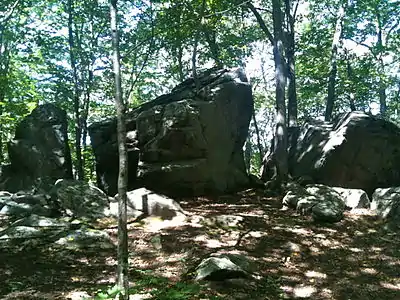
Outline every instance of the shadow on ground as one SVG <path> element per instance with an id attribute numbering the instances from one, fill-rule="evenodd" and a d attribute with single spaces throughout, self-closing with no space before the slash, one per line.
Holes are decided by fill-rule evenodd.
<path id="1" fill-rule="evenodd" d="M 188 222 L 161 226 L 161 220 L 151 220 L 146 224 L 131 224 L 129 234 L 130 260 L 132 285 L 137 285 L 137 270 L 146 270 L 172 284 L 191 281 L 191 271 L 204 258 L 214 252 L 232 252 L 244 254 L 255 262 L 259 279 L 249 283 L 239 281 L 217 282 L 201 287 L 208 297 L 203 299 L 325 299 L 388 299 L 400 299 L 400 235 L 384 230 L 381 223 L 367 211 L 346 214 L 345 220 L 334 225 L 317 224 L 307 217 L 299 215 L 290 210 L 284 211 L 280 209 L 280 199 L 265 196 L 262 191 L 250 190 L 242 193 L 209 199 L 205 198 L 181 199 L 182 207 L 193 215 Z M 92 294 L 113 284 L 116 268 L 115 251 L 95 252 L 84 251 L 74 252 L 42 246 L 36 249 L 0 249 L 0 294 L 3 299 L 68 299 L 68 292 L 79 290 Z M 200 221 L 217 215 L 241 216 L 243 221 L 236 226 L 230 227 L 206 225 Z M 116 239 L 116 229 L 107 229 L 109 233 Z M 190 294 L 187 299 L 200 299 Z M 160 296 L 151 299 L 167 299 Z"/>

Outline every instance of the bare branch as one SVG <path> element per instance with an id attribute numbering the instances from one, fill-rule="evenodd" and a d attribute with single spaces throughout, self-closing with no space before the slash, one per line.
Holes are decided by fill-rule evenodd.
<path id="1" fill-rule="evenodd" d="M 208 18 L 214 16 L 221 15 L 225 13 L 233 10 L 241 6 L 243 6 L 249 3 L 250 3 L 251 0 L 247 0 L 247 1 L 242 2 L 238 4 L 231 8 L 221 11 L 217 12 L 207 15 L 204 16 L 204 18 Z"/>
<path id="2" fill-rule="evenodd" d="M 5 23 L 6 22 L 11 18 L 13 13 L 20 1 L 21 0 L 16 0 L 14 4 L 11 7 L 8 12 L 5 13 L 2 19 L 1 21 L 0 19 L 0 23 Z M 4 24 L 0 24 L 2 25 Z"/>
<path id="3" fill-rule="evenodd" d="M 398 27 L 400 23 L 400 18 L 398 18 L 396 22 L 389 30 L 386 36 L 385 43 L 386 46 L 388 42 L 388 41 L 391 36 L 392 31 Z"/>
<path id="4" fill-rule="evenodd" d="M 256 18 L 261 28 L 267 36 L 268 40 L 270 41 L 271 45 L 274 45 L 274 40 L 273 36 L 267 27 L 262 17 L 254 6 L 250 1 L 249 3 L 247 3 L 248 8 L 252 11 Z"/>

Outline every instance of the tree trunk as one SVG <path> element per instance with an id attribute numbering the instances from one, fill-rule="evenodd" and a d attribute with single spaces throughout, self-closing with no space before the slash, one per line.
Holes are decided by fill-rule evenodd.
<path id="1" fill-rule="evenodd" d="M 221 69 L 223 65 L 220 59 L 219 48 L 216 42 L 216 33 L 205 28 L 204 31 L 205 37 L 208 44 L 210 48 L 211 53 L 217 67 L 221 67 Z"/>
<path id="2" fill-rule="evenodd" d="M 274 149 L 274 153 L 276 161 L 276 168 L 277 172 L 276 176 L 276 180 L 278 184 L 286 182 L 288 178 L 288 163 L 287 140 L 286 114 L 285 93 L 286 80 L 284 67 L 285 68 L 283 53 L 283 34 L 282 30 L 283 26 L 282 19 L 281 0 L 272 0 L 273 10 L 274 43 L 275 80 L 276 84 L 276 121 Z"/>
<path id="3" fill-rule="evenodd" d="M 376 25 L 377 33 L 377 44 L 379 53 L 378 56 L 379 70 L 378 70 L 380 75 L 379 80 L 379 85 L 378 90 L 380 106 L 380 114 L 382 117 L 386 117 L 387 110 L 386 95 L 386 84 L 384 79 L 382 78 L 384 73 L 384 67 L 383 56 L 384 48 L 382 36 L 382 30 L 381 19 L 379 11 L 376 11 L 377 21 Z"/>
<path id="4" fill-rule="evenodd" d="M 295 30 L 294 25 L 295 21 L 294 17 L 291 12 L 293 0 L 285 0 L 285 11 L 287 22 L 287 33 L 288 31 L 286 50 L 287 64 L 288 70 L 287 70 L 289 82 L 288 89 L 288 126 L 297 126 L 297 100 L 296 87 L 295 64 Z"/>
<path id="5" fill-rule="evenodd" d="M 336 99 L 336 87 L 337 65 L 337 54 L 341 36 L 343 28 L 343 21 L 345 14 L 345 6 L 340 6 L 338 13 L 336 22 L 335 31 L 332 43 L 331 50 L 330 67 L 328 83 L 328 95 L 326 104 L 325 117 L 325 121 L 330 121 L 332 117 L 333 110 Z"/>
<path id="6" fill-rule="evenodd" d="M 92 69 L 88 69 L 88 80 L 86 88 L 86 93 L 84 101 L 84 106 L 82 116 L 82 125 L 82 147 L 83 151 L 82 162 L 83 167 L 87 166 L 86 165 L 86 159 L 85 155 L 87 154 L 88 148 L 86 141 L 87 140 L 88 130 L 87 121 L 89 113 L 91 97 L 92 85 L 93 77 L 93 73 Z M 91 174 L 89 174 L 89 179 L 91 176 Z"/>
<path id="7" fill-rule="evenodd" d="M 260 166 L 262 165 L 263 157 L 263 148 L 262 150 L 260 135 L 258 126 L 256 118 L 254 105 L 253 104 L 252 112 L 252 116 L 254 125 L 257 138 L 257 145 L 259 152 L 259 160 Z"/>
<path id="8" fill-rule="evenodd" d="M 80 97 L 78 77 L 76 64 L 75 49 L 73 31 L 73 14 L 74 16 L 73 7 L 73 0 L 68 0 L 68 34 L 69 50 L 71 67 L 73 72 L 74 93 L 73 97 L 73 101 L 75 120 L 75 149 L 77 165 L 76 166 L 77 176 L 79 180 L 84 180 L 84 172 L 82 159 L 81 136 L 82 129 L 80 117 Z"/>
<path id="9" fill-rule="evenodd" d="M 128 245 L 127 222 L 127 192 L 128 162 L 126 142 L 125 108 L 122 98 L 121 73 L 120 61 L 119 38 L 117 20 L 117 0 L 111 0 L 110 3 L 111 27 L 113 54 L 113 68 L 115 80 L 115 103 L 117 119 L 117 132 L 118 140 L 119 162 L 118 191 L 119 208 L 118 229 L 118 277 L 117 284 L 123 292 L 120 296 L 120 300 L 129 300 L 128 281 Z"/>
<path id="10" fill-rule="evenodd" d="M 200 84 L 197 77 L 196 63 L 197 59 L 197 50 L 198 44 L 200 37 L 200 29 L 199 27 L 196 31 L 195 37 L 193 50 L 192 57 L 192 74 L 195 84 L 197 93 L 200 89 Z M 200 24 L 202 24 L 203 20 L 204 13 L 206 5 L 206 0 L 202 0 L 202 5 L 200 13 Z"/>
<path id="11" fill-rule="evenodd" d="M 244 158 L 247 173 L 250 174 L 251 168 L 251 153 L 252 155 L 251 142 L 250 137 L 248 137 L 245 143 Z"/>
<path id="12" fill-rule="evenodd" d="M 6 99 L 6 92 L 9 88 L 9 81 L 10 59 L 10 53 L 7 40 L 3 36 L 4 33 L 2 29 L 0 32 L 0 103 L 5 103 Z M 4 138 L 3 133 L 3 128 L 2 117 L 4 110 L 4 106 L 0 104 L 0 165 L 4 160 L 3 142 Z"/>
<path id="13" fill-rule="evenodd" d="M 355 96 L 353 90 L 354 90 L 353 85 L 353 70 L 351 66 L 350 59 L 348 55 L 348 51 L 346 48 L 345 50 L 346 67 L 347 71 L 347 79 L 349 83 L 349 92 L 348 90 L 349 98 L 349 104 L 351 111 L 356 111 L 355 100 Z"/>
<path id="14" fill-rule="evenodd" d="M 179 46 L 178 51 L 178 70 L 180 82 L 182 82 L 184 79 L 185 78 L 183 68 L 183 48 L 180 44 Z"/>

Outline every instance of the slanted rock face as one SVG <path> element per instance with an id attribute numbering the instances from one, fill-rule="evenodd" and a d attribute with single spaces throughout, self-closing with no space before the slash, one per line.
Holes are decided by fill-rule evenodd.
<path id="1" fill-rule="evenodd" d="M 155 191 L 173 195 L 196 195 L 233 190 L 248 184 L 249 180 L 245 167 L 242 149 L 247 136 L 253 105 L 251 87 L 241 69 L 230 70 L 212 69 L 199 74 L 200 89 L 197 93 L 193 79 L 188 79 L 173 89 L 171 93 L 160 97 L 151 102 L 146 103 L 128 114 L 127 126 L 128 130 L 127 141 L 131 164 L 129 168 L 129 188 L 135 188 L 135 175 L 137 175 L 137 186 L 144 186 Z M 117 156 L 115 120 L 92 124 L 89 130 L 96 159 L 97 173 L 100 187 L 113 196 L 116 192 L 118 161 Z"/>
<path id="2" fill-rule="evenodd" d="M 394 228 L 400 229 L 400 187 L 391 187 L 393 188 L 377 189 L 373 194 L 372 199 L 371 208 L 376 211 L 377 214 L 380 218 L 388 221 L 391 227 L 396 227 Z"/>
<path id="3" fill-rule="evenodd" d="M 53 184 L 58 178 L 72 178 L 72 166 L 67 133 L 67 118 L 65 112 L 53 104 L 44 104 L 35 109 L 17 126 L 14 139 L 8 143 L 8 149 L 11 165 L 3 166 L 2 181 L 0 188 L 13 192 L 28 188 L 38 179 L 45 181 L 49 184 Z"/>
<path id="4" fill-rule="evenodd" d="M 290 163 L 289 161 L 291 174 L 296 178 L 304 176 L 311 176 L 314 182 L 334 186 L 362 189 L 371 195 L 375 188 L 395 186 L 400 182 L 400 128 L 388 121 L 359 112 L 352 112 L 343 115 L 331 123 L 306 123 L 302 128 L 292 129 L 292 143 L 289 150 Z"/>

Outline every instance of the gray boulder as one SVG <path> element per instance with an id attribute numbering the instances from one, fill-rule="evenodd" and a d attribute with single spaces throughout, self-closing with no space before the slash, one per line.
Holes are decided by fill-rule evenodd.
<path id="1" fill-rule="evenodd" d="M 2 166 L 1 171 L 0 188 L 12 192 L 29 189 L 40 182 L 44 186 L 50 185 L 59 178 L 72 178 L 72 167 L 70 151 L 68 143 L 67 118 L 65 111 L 52 104 L 44 104 L 35 109 L 17 125 L 14 139 L 8 143 L 8 151 L 11 164 Z"/>
<path id="2" fill-rule="evenodd" d="M 156 193 L 152 191 L 145 188 L 141 188 L 134 190 L 127 193 L 128 200 L 127 205 L 127 212 L 128 216 L 132 217 L 147 216 L 156 216 L 165 219 L 169 220 L 178 217 L 184 217 L 186 213 L 176 201 L 164 195 Z M 109 214 L 113 216 L 118 216 L 118 194 L 114 201 L 110 203 L 110 207 Z"/>
<path id="3" fill-rule="evenodd" d="M 39 227 L 39 228 L 58 227 L 69 227 L 69 223 L 65 221 L 53 218 L 37 215 L 33 214 L 29 216 L 18 220 L 11 224 L 10 226 L 14 227 L 18 226 Z"/>
<path id="4" fill-rule="evenodd" d="M 127 115 L 127 139 L 129 159 L 129 189 L 144 186 L 154 191 L 171 195 L 200 195 L 208 193 L 221 193 L 241 188 L 249 184 L 249 178 L 246 171 L 242 149 L 247 136 L 252 112 L 253 103 L 251 87 L 242 70 L 211 69 L 199 74 L 200 90 L 196 90 L 194 80 L 190 78 L 174 88 L 170 94 L 164 95 L 135 109 Z M 109 120 L 91 125 L 89 129 L 96 161 L 96 169 L 99 187 L 111 195 L 116 194 L 117 170 L 118 164 L 115 120 Z"/>
<path id="5" fill-rule="evenodd" d="M 393 123 L 389 121 L 360 112 L 353 112 L 340 115 L 331 122 L 321 122 L 309 120 L 302 127 L 290 128 L 289 161 L 290 174 L 296 179 L 305 176 L 311 177 L 313 182 L 331 186 L 359 189 L 366 191 L 370 196 L 376 188 L 394 186 L 400 182 L 400 150 L 400 128 Z M 264 170 L 264 175 L 268 174 L 268 170 Z"/>
<path id="6" fill-rule="evenodd" d="M 55 245 L 71 250 L 75 250 L 91 248 L 100 250 L 103 249 L 114 249 L 115 247 L 110 236 L 106 232 L 98 230 L 83 227 L 81 228 L 70 232 L 64 236 L 55 241 Z"/>
<path id="7" fill-rule="evenodd" d="M 198 281 L 202 280 L 217 281 L 222 281 L 231 279 L 236 278 L 249 278 L 254 272 L 256 268 L 255 266 L 248 258 L 243 255 L 226 253 L 227 254 L 221 254 L 215 253 L 210 257 L 203 260 L 197 267 L 195 271 L 195 280 Z"/>
<path id="8" fill-rule="evenodd" d="M 75 180 L 71 180 L 61 179 L 63 180 L 58 180 L 51 191 L 52 203 L 58 207 L 61 211 L 61 212 L 70 216 L 92 218 L 98 218 L 104 216 L 105 211 L 109 205 L 109 197 L 102 191 L 100 189 L 85 182 Z"/>
<path id="9" fill-rule="evenodd" d="M 343 190 L 341 195 L 335 188 L 317 184 L 319 185 L 309 185 L 305 188 L 298 188 L 290 190 L 288 192 L 283 199 L 283 205 L 289 207 L 296 209 L 299 212 L 305 215 L 311 215 L 315 222 L 338 222 L 343 219 L 343 214 L 346 208 L 346 202 L 343 195 L 347 195 Z"/>
<path id="10" fill-rule="evenodd" d="M 388 221 L 390 225 L 395 227 L 400 228 L 400 187 L 391 187 L 393 188 L 376 189 L 372 196 L 371 209 L 373 209 L 381 219 Z"/>
<path id="11" fill-rule="evenodd" d="M 24 203 L 17 203 L 13 201 L 9 200 L 10 201 L 6 201 L 1 204 L 0 205 L 4 205 L 3 206 L 0 211 L 0 215 L 4 215 L 15 216 L 17 217 L 30 215 L 32 213 L 33 209 L 31 205 Z"/>
<path id="12" fill-rule="evenodd" d="M 331 189 L 332 189 L 338 193 L 342 198 L 345 204 L 346 208 L 350 209 L 369 208 L 370 208 L 370 201 L 368 196 L 366 192 L 360 189 L 351 189 L 336 187 L 331 187 Z"/>

